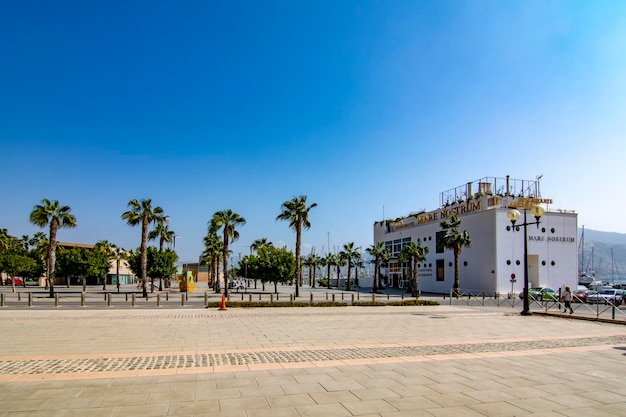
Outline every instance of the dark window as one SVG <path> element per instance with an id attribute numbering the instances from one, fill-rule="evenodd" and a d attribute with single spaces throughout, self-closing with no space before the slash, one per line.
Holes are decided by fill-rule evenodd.
<path id="1" fill-rule="evenodd" d="M 442 253 L 444 252 L 444 248 L 441 242 L 443 237 L 445 234 L 445 232 L 443 231 L 438 231 L 440 232 L 436 232 L 436 253 Z"/>
<path id="2" fill-rule="evenodd" d="M 444 260 L 442 259 L 437 259 L 436 262 L 436 270 L 437 268 L 436 276 L 436 280 L 439 281 L 445 281 L 445 275 L 444 271 L 445 271 L 444 265 L 445 267 Z"/>

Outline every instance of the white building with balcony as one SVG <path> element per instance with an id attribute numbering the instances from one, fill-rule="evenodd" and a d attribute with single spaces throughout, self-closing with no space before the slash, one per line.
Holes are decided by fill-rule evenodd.
<path id="1" fill-rule="evenodd" d="M 439 208 L 428 212 L 412 213 L 406 217 L 374 223 L 374 242 L 384 242 L 392 256 L 386 268 L 381 268 L 382 280 L 392 287 L 407 287 L 409 278 L 409 263 L 397 261 L 402 247 L 412 240 L 429 249 L 426 260 L 418 264 L 418 289 L 423 292 L 450 293 L 454 282 L 454 255 L 452 249 L 444 249 L 439 242 L 444 233 L 440 226 L 441 220 L 447 220 L 451 213 L 456 213 L 461 221 L 460 231 L 468 230 L 473 246 L 463 248 L 459 260 L 459 270 L 461 291 L 475 293 L 484 291 L 487 295 L 523 292 L 524 262 L 524 228 L 518 226 L 524 222 L 524 211 L 527 211 L 527 223 L 536 222 L 528 209 L 534 205 L 541 205 L 545 210 L 538 226 L 533 224 L 527 226 L 527 256 L 529 287 L 546 286 L 558 289 L 568 285 L 575 289 L 578 283 L 577 262 L 577 214 L 572 210 L 553 209 L 553 199 L 541 197 L 539 180 L 518 180 L 507 178 L 486 177 L 440 193 Z M 506 215 L 514 207 L 523 213 L 514 232 Z"/>

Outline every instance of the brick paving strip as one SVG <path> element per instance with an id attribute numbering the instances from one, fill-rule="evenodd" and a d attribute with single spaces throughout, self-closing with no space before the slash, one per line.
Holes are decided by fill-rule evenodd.
<path id="1" fill-rule="evenodd" d="M 571 338 L 529 341 L 476 343 L 424 345 L 335 348 L 331 349 L 289 349 L 244 351 L 238 350 L 231 352 L 213 353 L 176 354 L 137 356 L 124 356 L 118 355 L 106 357 L 80 358 L 20 359 L 0 359 L 0 380 L 13 379 L 8 376 L 80 374 L 92 374 L 118 372 L 188 369 L 199 368 L 203 370 L 212 367 L 224 367 L 267 364 L 314 363 L 323 364 L 324 362 L 357 360 L 394 359 L 437 356 L 442 355 L 448 358 L 452 355 L 501 353 L 506 352 L 528 352 L 546 350 L 546 353 L 559 349 L 576 348 L 594 348 L 621 345 L 626 345 L 626 336 L 622 335 L 615 336 Z"/>

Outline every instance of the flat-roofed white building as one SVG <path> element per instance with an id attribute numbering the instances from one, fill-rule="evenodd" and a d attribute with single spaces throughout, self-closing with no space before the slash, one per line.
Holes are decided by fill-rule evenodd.
<path id="1" fill-rule="evenodd" d="M 454 255 L 452 249 L 444 249 L 439 243 L 444 233 L 440 226 L 441 220 L 448 220 L 452 212 L 456 213 L 461 221 L 460 231 L 468 230 L 473 245 L 469 248 L 463 248 L 459 260 L 459 269 L 461 292 L 485 291 L 488 295 L 523 292 L 524 270 L 524 227 L 519 226 L 524 222 L 524 211 L 527 215 L 527 223 L 536 222 L 529 210 L 532 205 L 540 205 L 546 210 L 538 225 L 527 225 L 527 261 L 530 287 L 542 285 L 557 289 L 568 285 L 574 289 L 578 283 L 577 262 L 577 214 L 572 210 L 553 209 L 553 199 L 541 197 L 539 180 L 516 180 L 508 177 L 502 178 L 486 177 L 440 193 L 440 208 L 427 212 L 413 213 L 404 218 L 374 222 L 374 242 L 384 242 L 392 257 L 387 267 L 380 270 L 389 287 L 407 287 L 409 278 L 408 263 L 399 262 L 397 258 L 403 246 L 412 240 L 430 249 L 425 261 L 418 264 L 418 289 L 423 292 L 449 293 L 454 284 Z M 506 213 L 515 207 L 523 214 L 514 232 Z"/>

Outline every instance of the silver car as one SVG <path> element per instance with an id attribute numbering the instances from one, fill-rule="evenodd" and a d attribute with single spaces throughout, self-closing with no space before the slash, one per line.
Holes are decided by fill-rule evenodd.
<path id="1" fill-rule="evenodd" d="M 620 305 L 623 301 L 623 294 L 619 290 L 611 289 L 601 289 L 598 293 L 594 294 L 590 294 L 587 298 L 587 302 L 591 304 L 609 304 Z"/>

